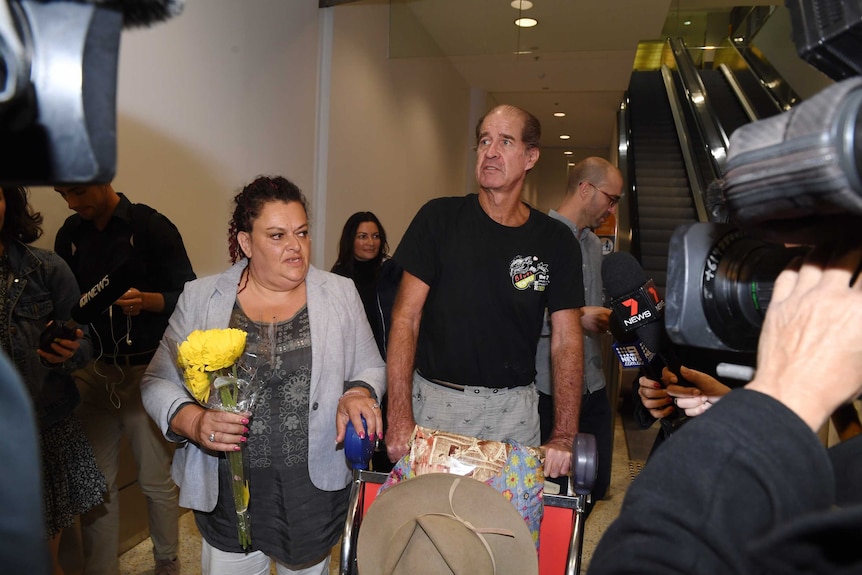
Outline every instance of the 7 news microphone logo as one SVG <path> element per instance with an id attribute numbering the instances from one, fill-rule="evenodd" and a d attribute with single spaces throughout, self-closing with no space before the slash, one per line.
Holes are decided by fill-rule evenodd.
<path id="1" fill-rule="evenodd" d="M 660 298 L 652 280 L 648 280 L 645 284 L 634 291 L 617 298 L 610 303 L 613 310 L 621 320 L 623 326 L 626 332 L 632 331 L 640 326 L 654 321 L 661 320 L 661 314 L 665 304 L 664 300 Z"/>

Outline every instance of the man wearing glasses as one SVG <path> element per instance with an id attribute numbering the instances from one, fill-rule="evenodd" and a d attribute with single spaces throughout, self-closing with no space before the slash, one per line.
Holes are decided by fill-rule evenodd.
<path id="1" fill-rule="evenodd" d="M 602 257 L 601 241 L 592 230 L 598 227 L 615 211 L 622 194 L 623 179 L 619 169 L 600 157 L 589 157 L 576 164 L 570 171 L 566 195 L 559 209 L 549 211 L 549 216 L 566 224 L 579 242 L 582 255 L 585 299 L 581 321 L 584 334 L 584 382 L 578 428 L 580 432 L 593 434 L 596 438 L 598 453 L 598 471 L 592 501 L 597 501 L 603 497 L 610 482 L 612 441 L 611 409 L 605 388 L 606 384 L 602 367 L 600 336 L 607 331 L 610 309 L 604 307 L 601 273 Z M 539 410 L 543 441 L 552 428 L 554 420 L 554 407 L 551 382 L 551 326 L 547 316 L 538 345 L 536 361 L 536 383 L 539 394 Z"/>

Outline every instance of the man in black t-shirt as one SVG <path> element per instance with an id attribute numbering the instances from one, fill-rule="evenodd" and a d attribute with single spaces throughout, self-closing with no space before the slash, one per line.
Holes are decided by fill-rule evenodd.
<path id="1" fill-rule="evenodd" d="M 387 359 L 388 395 L 387 451 L 393 462 L 405 454 L 415 424 L 492 440 L 512 439 L 526 445 L 539 445 L 538 397 L 535 387 L 535 353 L 546 306 L 553 325 L 554 396 L 556 408 L 555 427 L 546 445 L 545 475 L 555 477 L 566 475 L 570 470 L 572 441 L 576 432 L 583 374 L 583 346 L 579 310 L 584 304 L 581 256 L 576 240 L 565 226 L 520 201 L 526 174 L 539 158 L 540 124 L 530 113 L 512 106 L 496 106 L 478 124 L 476 176 L 481 191 L 467 196 L 432 200 L 420 210 L 405 234 L 393 258 L 405 270 L 394 308 Z"/>
<path id="2" fill-rule="evenodd" d="M 179 575 L 178 544 L 178 491 L 170 475 L 170 456 L 162 437 L 142 407 L 140 381 L 158 346 L 185 283 L 196 278 L 178 230 L 167 218 L 144 204 L 134 204 L 107 184 L 55 188 L 76 214 L 69 217 L 57 233 L 54 250 L 70 265 L 82 292 L 89 290 L 107 274 L 112 281 L 129 281 L 129 289 L 107 310 L 91 323 L 95 360 L 74 374 L 82 399 L 79 415 L 109 488 L 104 504 L 82 516 L 82 536 L 84 551 L 84 575 L 114 575 L 118 574 L 119 507 L 117 477 L 121 436 L 127 433 L 138 468 L 137 480 L 148 501 L 149 526 L 155 561 L 155 575 Z M 125 272 L 115 272 L 121 264 Z"/>

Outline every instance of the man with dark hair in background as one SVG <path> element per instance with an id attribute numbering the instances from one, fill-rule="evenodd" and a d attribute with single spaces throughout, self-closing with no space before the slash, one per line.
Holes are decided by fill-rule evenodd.
<path id="1" fill-rule="evenodd" d="M 156 564 L 155 575 L 175 575 L 179 573 L 178 546 L 178 490 L 170 475 L 170 455 L 166 445 L 141 404 L 140 381 L 159 343 L 185 283 L 196 278 L 177 227 L 164 216 L 144 204 L 134 204 L 107 185 L 80 185 L 55 188 L 76 214 L 69 217 L 57 233 L 54 250 L 71 266 L 82 292 L 87 291 L 107 275 L 114 281 L 123 281 L 126 274 L 131 287 L 91 325 L 95 360 L 73 374 L 82 396 L 79 415 L 109 488 L 105 504 L 82 516 L 85 575 L 118 575 L 119 511 L 117 478 L 121 435 L 127 432 L 138 468 L 137 479 L 148 503 L 149 524 Z M 127 272 L 110 274 L 122 265 Z"/>
<path id="2" fill-rule="evenodd" d="M 584 304 L 580 251 L 569 229 L 520 200 L 526 175 L 539 158 L 541 128 L 537 118 L 515 106 L 499 106 L 490 111 L 477 125 L 476 177 L 480 193 L 432 200 L 419 211 L 402 239 L 393 259 L 405 269 L 394 309 L 387 359 L 388 399 L 387 449 L 392 462 L 403 456 L 415 424 L 490 440 L 511 439 L 525 445 L 539 445 L 538 396 L 534 384 L 536 347 L 546 307 L 553 327 L 551 350 L 554 363 L 554 397 L 556 405 L 554 428 L 546 444 L 545 476 L 558 477 L 568 474 L 581 394 L 583 346 L 579 310 Z"/>
<path id="3" fill-rule="evenodd" d="M 611 407 L 606 391 L 606 385 L 602 363 L 601 337 L 608 329 L 609 309 L 605 307 L 601 274 L 602 258 L 602 242 L 591 229 L 599 227 L 614 212 L 623 192 L 623 180 L 621 172 L 606 160 L 598 157 L 588 157 L 570 169 L 566 195 L 559 208 L 548 213 L 551 217 L 564 223 L 578 241 L 582 253 L 585 303 L 580 321 L 584 332 L 584 382 L 578 428 L 580 432 L 593 434 L 597 438 L 598 466 L 596 481 L 592 491 L 592 503 L 603 498 L 610 481 L 612 448 Z M 543 441 L 550 435 L 554 418 L 551 373 L 551 326 L 546 316 L 536 358 L 536 383 L 539 393 L 539 408 Z"/>

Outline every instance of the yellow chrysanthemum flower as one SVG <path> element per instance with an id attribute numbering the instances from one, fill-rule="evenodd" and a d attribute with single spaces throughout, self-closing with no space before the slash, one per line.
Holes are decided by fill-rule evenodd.
<path id="1" fill-rule="evenodd" d="M 179 346 L 178 361 L 185 369 L 191 367 L 201 370 L 211 372 L 227 368 L 234 364 L 241 355 L 245 347 L 247 333 L 233 328 L 226 329 L 196 330 L 189 334 L 188 338 Z"/>
<path id="2" fill-rule="evenodd" d="M 199 402 L 204 403 L 208 402 L 210 391 L 210 378 L 205 372 L 192 368 L 186 368 L 184 371 L 184 377 L 186 385 L 193 395 Z"/>
<path id="3" fill-rule="evenodd" d="M 186 385 L 192 394 L 199 402 L 205 403 L 209 400 L 211 377 L 212 373 L 229 368 L 238 360 L 245 348 L 247 333 L 244 331 L 232 328 L 225 329 L 196 330 L 189 334 L 188 338 L 178 346 L 177 363 L 182 368 Z"/>

